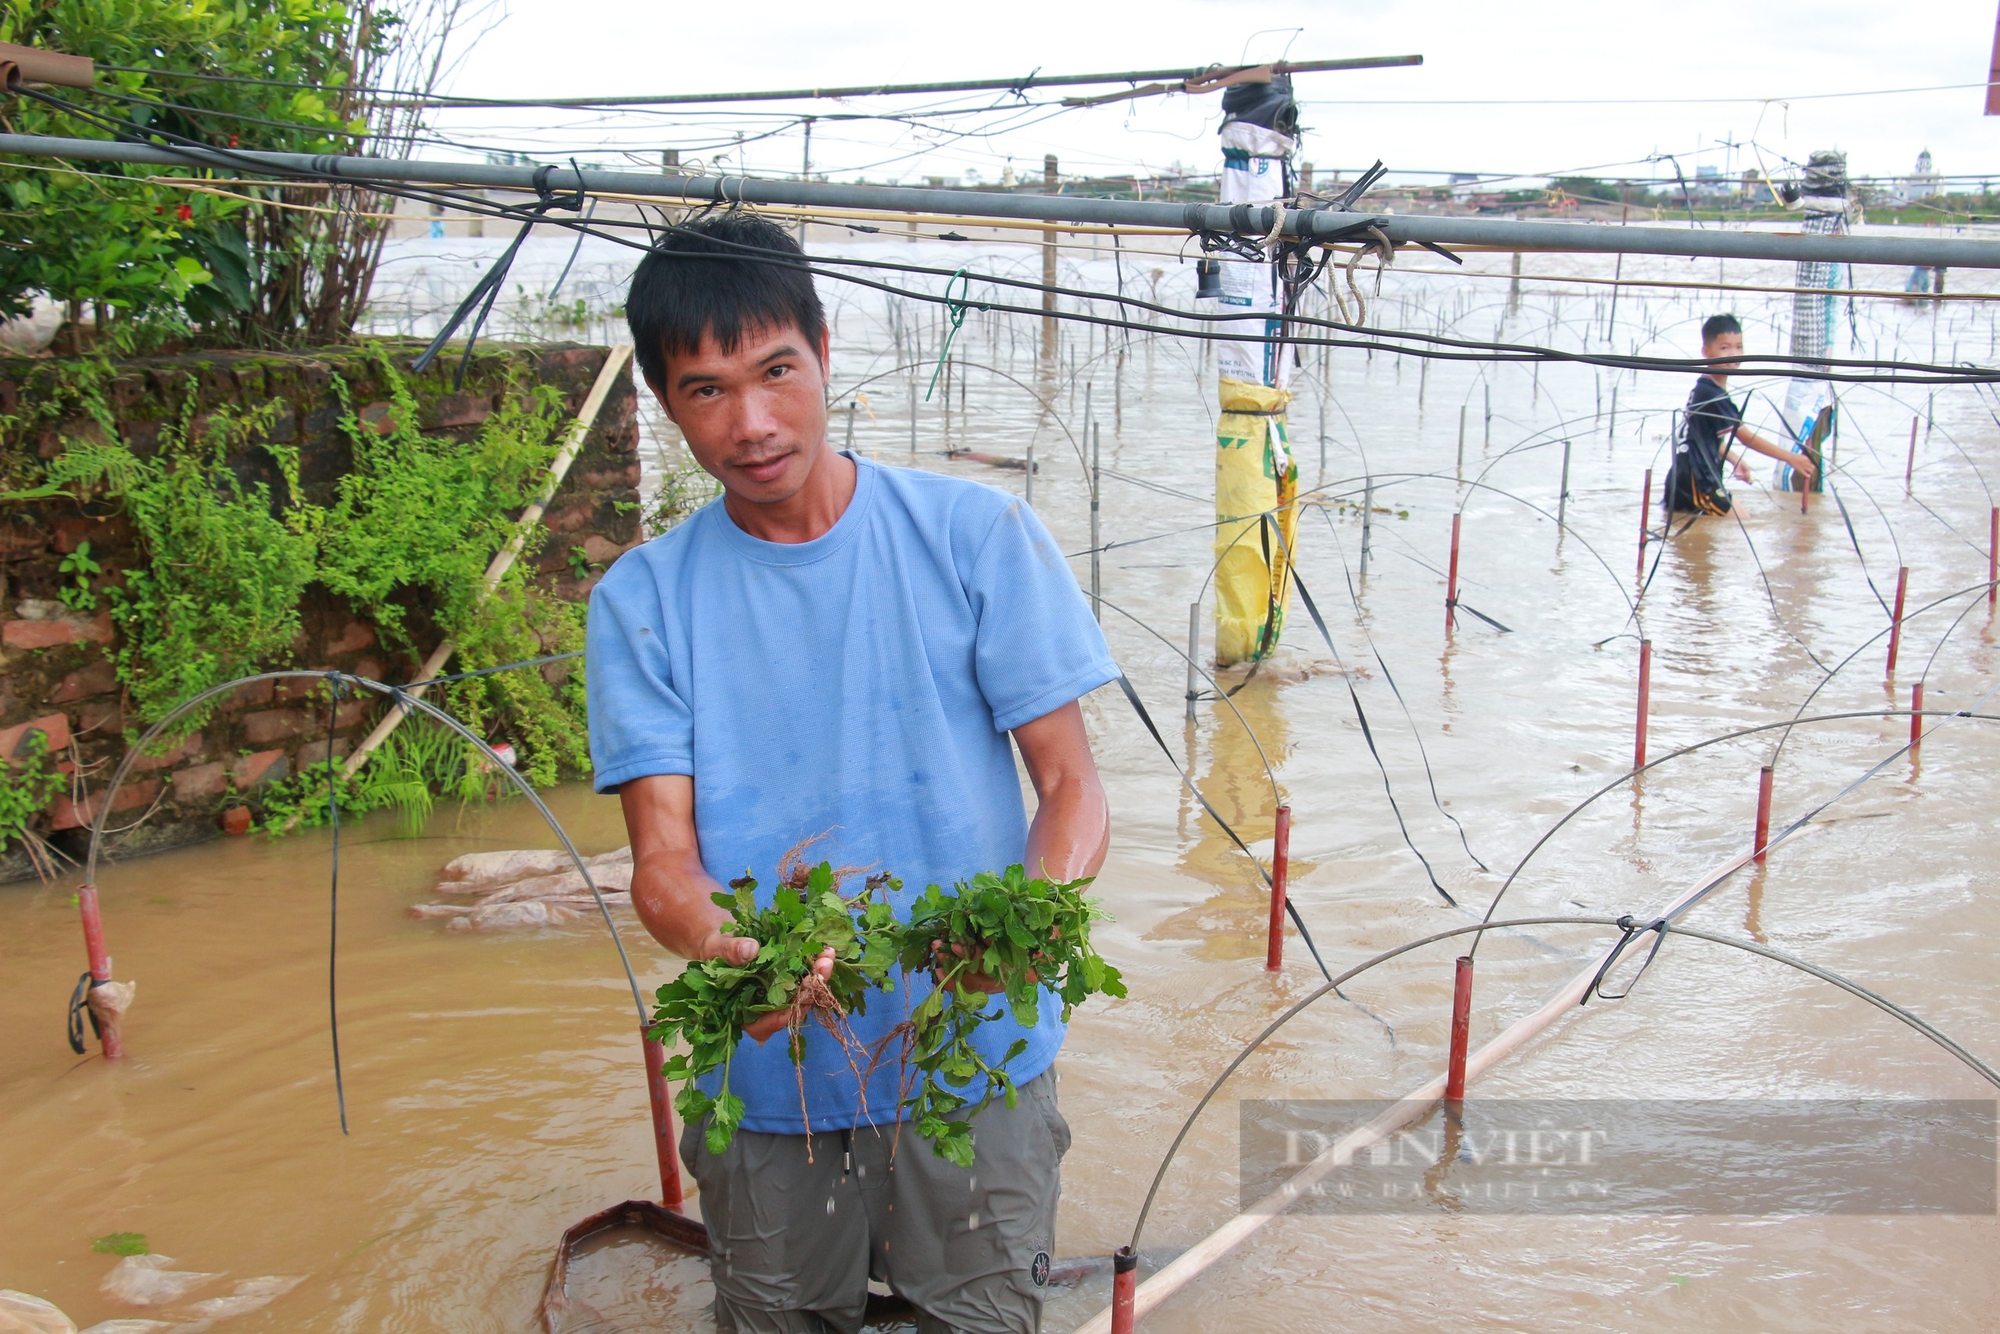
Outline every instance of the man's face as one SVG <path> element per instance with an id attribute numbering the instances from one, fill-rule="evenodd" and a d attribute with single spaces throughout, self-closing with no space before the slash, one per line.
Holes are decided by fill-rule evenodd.
<path id="1" fill-rule="evenodd" d="M 1738 369 L 1744 349 L 1743 339 L 1740 333 L 1724 333 L 1703 342 L 1702 354 L 1705 359 L 1722 363 L 1711 368 L 1712 372 L 1726 374 Z"/>
<path id="2" fill-rule="evenodd" d="M 794 326 L 749 329 L 734 350 L 725 354 L 707 334 L 696 353 L 667 358 L 665 383 L 651 385 L 669 417 L 679 426 L 696 461 L 737 499 L 761 505 L 785 502 L 800 491 L 826 443 L 825 391 L 829 346 L 825 331 L 815 343 Z"/>

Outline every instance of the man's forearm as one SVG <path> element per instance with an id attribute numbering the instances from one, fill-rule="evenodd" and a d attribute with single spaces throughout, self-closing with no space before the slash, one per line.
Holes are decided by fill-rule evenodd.
<path id="1" fill-rule="evenodd" d="M 620 798 L 634 856 L 632 899 L 635 911 L 650 934 L 666 948 L 689 960 L 741 954 L 742 944 L 727 942 L 721 928 L 730 918 L 710 897 L 722 887 L 707 873 L 701 859 L 693 815 L 693 780 L 677 774 L 634 779 L 621 786 Z"/>
<path id="2" fill-rule="evenodd" d="M 709 896 L 723 888 L 694 860 L 667 853 L 658 853 L 643 859 L 635 856 L 632 884 L 633 907 L 642 924 L 657 941 L 673 953 L 689 959 L 709 957 L 716 951 L 706 947 L 726 917 Z"/>
<path id="3" fill-rule="evenodd" d="M 1030 876 L 1044 876 L 1059 882 L 1095 875 L 1102 865 L 1108 846 L 1108 806 L 1100 784 L 1094 774 L 1086 778 L 1069 778 L 1049 784 L 1031 825 L 1027 842 L 1027 868 Z"/>

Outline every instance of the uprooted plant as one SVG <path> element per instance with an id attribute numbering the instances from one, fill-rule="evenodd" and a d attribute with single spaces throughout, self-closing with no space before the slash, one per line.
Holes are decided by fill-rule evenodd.
<path id="1" fill-rule="evenodd" d="M 1026 1039 L 1016 1039 L 997 1063 L 986 1061 L 972 1040 L 981 1026 L 999 1017 L 986 992 L 968 984 L 978 975 L 998 986 L 1014 1018 L 1026 1030 L 1038 1025 L 1042 990 L 1049 989 L 1060 999 L 1065 1023 L 1076 1005 L 1093 995 L 1125 996 L 1121 974 L 1089 942 L 1089 923 L 1107 917 L 1097 902 L 1082 895 L 1091 878 L 1062 882 L 1030 877 L 1018 863 L 999 875 L 984 871 L 946 891 L 934 884 L 916 899 L 909 922 L 900 927 L 899 959 L 905 970 L 931 969 L 939 985 L 912 1010 L 905 1036 L 902 1104 L 914 1129 L 940 1156 L 962 1167 L 972 1166 L 974 1153 L 969 1121 L 997 1097 L 1015 1107 L 1018 1089 L 1004 1067 L 1026 1048 Z M 985 1080 L 983 1095 L 975 1105 L 969 1095 L 975 1080 Z"/>
<path id="2" fill-rule="evenodd" d="M 770 1014 L 785 1014 L 789 1054 L 799 1072 L 802 1121 L 806 1119 L 803 1066 L 806 1024 L 816 1018 L 853 1059 L 865 1054 L 851 1032 L 847 1016 L 864 1011 L 870 989 L 888 987 L 896 952 L 892 911 L 876 891 L 901 886 L 885 874 L 868 876 L 860 893 L 844 898 L 839 886 L 860 871 L 824 862 L 808 868 L 801 853 L 811 840 L 787 852 L 777 868 L 778 886 L 767 909 L 755 907 L 756 881 L 747 874 L 711 898 L 731 914 L 733 933 L 759 941 L 758 955 L 743 965 L 716 958 L 690 962 L 680 977 L 660 988 L 649 1036 L 666 1044 L 678 1037 L 688 1049 L 669 1058 L 662 1073 L 683 1083 L 674 1105 L 687 1124 L 711 1117 L 705 1136 L 709 1153 L 723 1153 L 741 1122 L 745 1104 L 729 1090 L 730 1062 L 749 1025 Z M 835 954 L 831 976 L 822 980 L 812 966 L 829 947 Z M 698 1088 L 696 1080 L 720 1070 L 720 1086 L 713 1097 Z"/>
<path id="3" fill-rule="evenodd" d="M 733 933 L 758 940 L 759 954 L 746 964 L 713 959 L 691 962 L 678 978 L 659 989 L 650 1037 L 688 1047 L 667 1060 L 664 1076 L 683 1083 L 675 1107 L 688 1124 L 710 1118 L 704 1139 L 711 1154 L 725 1151 L 741 1122 L 745 1104 L 729 1090 L 730 1061 L 749 1026 L 768 1015 L 785 1014 L 790 1056 L 799 1072 L 802 1121 L 807 1124 L 803 1067 L 806 1024 L 815 1018 L 839 1043 L 865 1092 L 869 1073 L 892 1055 L 900 1064 L 899 1103 L 917 1134 L 949 1161 L 969 1168 L 975 1159 L 969 1120 L 998 1097 L 1014 1107 L 1018 1090 L 1004 1067 L 1027 1046 L 1019 1038 L 996 1063 L 984 1058 L 974 1041 L 981 1027 L 1003 1013 L 972 980 L 983 977 L 999 987 L 1013 1016 L 1025 1029 L 1037 1026 L 1044 988 L 1060 999 L 1064 1021 L 1088 996 L 1127 994 L 1120 973 L 1090 945 L 1089 924 L 1107 915 L 1081 892 L 1091 881 L 1030 878 L 1019 864 L 943 888 L 934 884 L 917 897 L 908 922 L 898 922 L 882 890 L 901 886 L 884 873 L 868 877 L 860 894 L 844 897 L 839 886 L 859 871 L 822 862 L 808 869 L 801 854 L 810 841 L 788 852 L 778 865 L 778 887 L 768 908 L 755 907 L 756 881 L 746 876 L 712 898 L 731 915 Z M 848 1017 L 864 1011 L 870 989 L 892 990 L 901 971 L 929 970 L 939 984 L 871 1049 L 860 1045 Z M 820 979 L 812 965 L 830 947 L 835 955 L 831 977 Z M 718 1070 L 722 1079 L 713 1097 L 695 1083 Z M 975 1103 L 974 1081 L 984 1081 Z"/>

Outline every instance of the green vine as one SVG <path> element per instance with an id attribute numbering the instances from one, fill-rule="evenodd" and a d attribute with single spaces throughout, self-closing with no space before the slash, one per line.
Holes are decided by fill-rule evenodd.
<path id="1" fill-rule="evenodd" d="M 425 435 L 418 399 L 381 347 L 367 352 L 392 409 L 381 421 L 361 422 L 348 383 L 333 380 L 353 461 L 327 506 L 310 501 L 302 490 L 297 449 L 269 439 L 280 403 L 197 412 L 196 381 L 187 378 L 179 415 L 161 428 L 156 449 L 142 456 L 121 443 L 105 396 L 113 371 L 104 361 L 67 365 L 20 415 L 0 419 L 8 486 L 0 503 L 73 498 L 78 504 L 116 504 L 132 522 L 140 559 L 113 569 L 82 543 L 61 568 L 63 602 L 85 612 L 102 599 L 122 636 L 114 660 L 137 722 L 157 720 L 186 698 L 243 674 L 290 665 L 303 623 L 302 602 L 314 587 L 340 598 L 375 629 L 382 646 L 416 661 L 444 638 L 455 644 L 454 673 L 566 652 L 583 646 L 584 609 L 538 590 L 529 564 L 548 532 L 531 524 L 515 564 L 488 590 L 487 564 L 516 534 L 516 516 L 543 485 L 567 415 L 559 391 L 510 376 L 498 407 L 468 442 Z M 543 787 L 589 764 L 582 673 L 571 662 L 447 683 L 429 696 L 479 734 L 513 741 L 524 777 Z M 490 787 L 483 760 L 456 737 L 406 724 L 340 792 L 344 810 L 389 805 L 427 813 L 431 794 L 478 795 Z M 259 800 L 266 810 L 314 823 L 327 806 L 324 765 L 274 787 Z M 27 443 L 51 421 L 84 423 L 62 432 L 60 452 L 39 467 Z M 279 484 L 245 480 L 246 461 L 267 457 Z M 176 720 L 176 737 L 203 725 L 205 709 Z"/>
<path id="2" fill-rule="evenodd" d="M 30 823 L 63 790 L 64 778 L 49 762 L 47 736 L 38 730 L 30 733 L 24 752 L 11 759 L 0 757 L 0 850 L 27 835 Z"/>

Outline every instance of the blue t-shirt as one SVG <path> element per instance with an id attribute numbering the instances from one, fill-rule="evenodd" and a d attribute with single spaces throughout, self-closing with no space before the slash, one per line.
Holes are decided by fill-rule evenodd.
<path id="1" fill-rule="evenodd" d="M 805 544 L 771 544 L 741 531 L 718 500 L 617 562 L 592 594 L 588 630 L 589 721 L 597 790 L 650 774 L 691 774 L 703 866 L 721 883 L 750 873 L 768 905 L 780 857 L 802 839 L 825 833 L 808 857 L 890 873 L 904 881 L 898 912 L 922 889 L 1024 861 L 1027 821 L 1009 733 L 1119 676 L 1069 566 L 1032 509 L 1000 490 L 962 480 L 856 459 L 857 485 L 850 505 L 827 533 Z M 896 1121 L 899 1062 L 893 1049 L 870 1075 L 865 1102 L 848 1054 L 817 1022 L 808 1026 L 803 1095 L 813 1131 Z M 761 1045 L 746 1038 L 731 1061 L 730 1090 L 745 1101 L 744 1128 L 780 1134 L 802 1131 L 800 1082 L 782 1034 Z M 1045 991 L 1036 1029 L 1024 1033 L 996 997 L 1000 1018 L 981 1026 L 979 1049 L 993 1063 L 1021 1036 L 1028 1047 L 1006 1068 L 1021 1083 L 1052 1064 L 1064 1035 L 1059 1002 Z M 853 1033 L 871 1048 L 932 986 L 928 973 L 872 996 Z"/>

